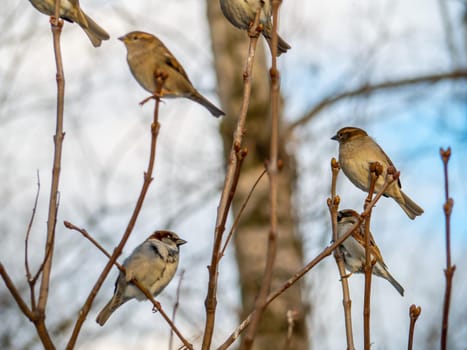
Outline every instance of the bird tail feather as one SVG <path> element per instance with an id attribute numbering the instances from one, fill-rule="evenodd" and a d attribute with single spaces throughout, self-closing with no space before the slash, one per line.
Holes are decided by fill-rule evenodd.
<path id="1" fill-rule="evenodd" d="M 128 300 L 127 299 L 119 298 L 118 298 L 114 296 L 99 313 L 96 319 L 96 322 L 102 327 L 114 311 L 124 303 Z"/>
<path id="2" fill-rule="evenodd" d="M 403 199 L 403 203 L 402 201 L 398 202 L 406 214 L 413 220 L 417 216 L 421 216 L 424 212 L 424 210 L 418 205 L 409 197 L 403 192 L 401 190 L 401 192 Z"/>

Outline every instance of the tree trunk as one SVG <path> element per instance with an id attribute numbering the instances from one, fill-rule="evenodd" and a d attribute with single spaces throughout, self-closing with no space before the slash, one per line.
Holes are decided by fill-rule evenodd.
<path id="1" fill-rule="evenodd" d="M 227 157 L 231 147 L 234 129 L 242 101 L 243 87 L 243 72 L 248 51 L 249 39 L 247 33 L 236 29 L 222 15 L 218 1 L 209 0 L 207 7 L 218 85 L 218 91 L 225 114 L 221 126 L 221 132 L 224 144 L 224 151 Z M 261 282 L 265 266 L 267 241 L 269 230 L 269 198 L 268 177 L 264 176 L 251 199 L 243 215 L 234 240 L 240 280 L 242 303 L 242 318 L 252 311 Z M 265 51 L 264 39 L 260 37 L 254 69 L 252 91 L 243 146 L 248 147 L 248 155 L 244 161 L 240 179 L 233 204 L 233 212 L 237 213 L 245 198 L 258 177 L 264 169 L 264 162 L 269 158 L 270 124 L 270 82 Z M 301 286 L 297 284 L 291 288 L 280 298 L 268 307 L 259 326 L 253 349 L 257 350 L 272 349 L 293 349 L 302 350 L 309 349 L 305 319 L 308 308 L 303 302 L 301 296 Z M 288 154 L 282 138 L 280 146 L 280 158 L 284 164 L 279 179 L 279 206 L 278 210 L 279 234 L 277 256 L 272 285 L 273 289 L 281 284 L 302 266 L 302 243 L 296 235 L 297 219 L 294 214 L 292 203 L 292 194 L 295 187 L 295 164 L 293 154 Z M 297 311 L 298 315 L 294 323 L 292 344 L 286 344 L 288 326 L 287 310 Z"/>

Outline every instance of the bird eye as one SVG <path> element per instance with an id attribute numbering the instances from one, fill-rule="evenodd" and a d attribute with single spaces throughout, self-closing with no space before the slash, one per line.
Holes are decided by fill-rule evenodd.
<path id="1" fill-rule="evenodd" d="M 136 35 L 135 34 L 132 38 L 132 40 L 138 40 L 138 36 Z"/>

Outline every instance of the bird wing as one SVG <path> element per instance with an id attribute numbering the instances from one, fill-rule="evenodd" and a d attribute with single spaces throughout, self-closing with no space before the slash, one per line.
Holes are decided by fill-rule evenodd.
<path id="1" fill-rule="evenodd" d="M 184 77 L 187 81 L 191 83 L 190 78 L 189 80 L 188 76 L 185 71 L 181 65 L 173 55 L 169 52 L 168 52 L 164 54 L 166 64 L 170 67 L 177 71 L 178 73 Z"/>
<path id="2" fill-rule="evenodd" d="M 392 161 L 382 148 L 380 147 L 378 143 L 375 142 L 375 143 L 386 159 L 389 165 L 393 167 L 397 170 L 397 169 L 394 165 Z M 400 177 L 399 179 L 397 179 L 398 186 L 399 188 L 403 187 L 401 185 Z"/>
<path id="3" fill-rule="evenodd" d="M 381 253 L 371 233 L 372 232 L 369 232 L 370 238 L 370 254 L 379 262 L 385 267 L 386 267 L 386 265 L 384 261 Z M 360 230 L 356 229 L 352 235 L 362 246 L 364 249 L 365 247 L 365 242 L 363 225 L 361 225 L 361 229 Z"/>

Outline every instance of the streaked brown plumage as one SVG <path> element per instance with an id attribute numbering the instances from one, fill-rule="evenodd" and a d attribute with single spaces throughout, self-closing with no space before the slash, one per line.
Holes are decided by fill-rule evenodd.
<path id="1" fill-rule="evenodd" d="M 352 273 L 363 273 L 366 260 L 364 233 L 364 226 L 363 223 L 340 245 L 343 252 L 345 267 Z M 389 281 L 402 296 L 404 295 L 404 289 L 394 278 L 389 272 L 382 255 L 370 231 L 370 251 L 371 259 L 375 260 L 373 267 L 372 273 Z M 339 238 L 346 233 L 352 226 L 358 222 L 359 214 L 353 210 L 347 209 L 339 211 L 337 219 L 338 221 L 338 227 L 337 234 Z"/>
<path id="2" fill-rule="evenodd" d="M 385 181 L 387 170 L 389 166 L 394 166 L 391 160 L 382 149 L 364 130 L 354 127 L 343 127 L 331 138 L 339 142 L 339 163 L 344 173 L 354 185 L 364 191 L 368 192 L 370 185 L 370 164 L 377 161 L 383 166 L 383 173 L 377 180 L 375 187 L 376 192 L 380 191 Z M 411 220 L 424 213 L 423 209 L 419 206 L 401 190 L 401 182 L 399 180 L 390 185 L 384 193 L 384 196 L 393 198 L 401 207 Z"/>
<path id="3" fill-rule="evenodd" d="M 210 102 L 195 89 L 182 66 L 161 41 L 155 36 L 151 34 L 139 31 L 133 31 L 119 38 L 125 45 L 127 49 L 127 60 L 131 71 L 134 77 L 144 89 L 153 94 L 157 92 L 156 74 L 166 74 L 167 78 L 164 83 L 160 96 L 169 98 L 182 97 L 188 98 L 202 105 L 210 111 L 213 116 L 217 117 L 226 114 Z"/>

